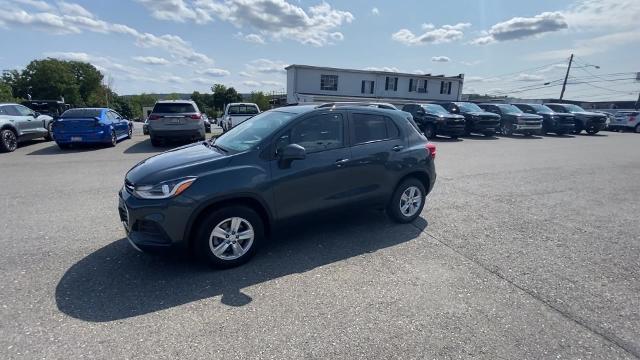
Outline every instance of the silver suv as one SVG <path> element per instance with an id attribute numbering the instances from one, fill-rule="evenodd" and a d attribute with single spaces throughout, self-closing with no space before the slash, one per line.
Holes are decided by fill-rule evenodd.
<path id="1" fill-rule="evenodd" d="M 161 101 L 157 101 L 152 111 L 148 117 L 148 130 L 151 140 L 152 146 L 159 146 L 163 140 L 180 140 L 197 141 L 205 139 L 205 126 L 202 115 L 194 101 L 187 100 L 165 100 Z"/>
<path id="2" fill-rule="evenodd" d="M 22 105 L 9 103 L 0 103 L 0 152 L 11 152 L 16 150 L 19 142 L 39 138 L 52 139 L 49 130 L 49 124 L 53 118 L 47 115 L 42 115 Z"/>

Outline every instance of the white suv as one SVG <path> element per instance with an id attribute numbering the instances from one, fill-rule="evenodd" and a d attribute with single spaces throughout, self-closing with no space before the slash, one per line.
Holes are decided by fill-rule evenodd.
<path id="1" fill-rule="evenodd" d="M 253 103 L 231 103 L 226 106 L 224 114 L 221 122 L 221 126 L 225 132 L 236 126 L 251 117 L 256 115 L 260 113 L 260 110 L 257 104 Z"/>
<path id="2" fill-rule="evenodd" d="M 609 125 L 609 130 L 615 131 L 616 130 L 631 130 L 637 133 L 640 133 L 640 111 L 636 110 L 624 110 L 616 112 L 614 116 Z"/>

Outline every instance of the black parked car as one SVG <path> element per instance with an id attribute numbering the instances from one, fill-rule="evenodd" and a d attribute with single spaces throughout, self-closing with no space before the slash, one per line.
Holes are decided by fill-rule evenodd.
<path id="1" fill-rule="evenodd" d="M 441 105 L 451 113 L 463 115 L 465 118 L 465 135 L 469 135 L 472 133 L 480 133 L 486 136 L 492 136 L 500 130 L 500 116 L 482 109 L 474 103 L 468 102 L 442 102 Z"/>
<path id="2" fill-rule="evenodd" d="M 552 132 L 558 135 L 562 135 L 568 133 L 573 132 L 575 124 L 575 116 L 570 113 L 566 113 L 556 112 L 547 106 L 540 104 L 534 104 L 514 103 L 513 105 L 517 107 L 525 113 L 530 114 L 536 114 L 542 116 L 543 118 L 541 133 L 546 134 Z"/>
<path id="3" fill-rule="evenodd" d="M 403 223 L 411 222 L 419 216 L 436 179 L 434 163 L 436 149 L 405 117 L 404 112 L 360 106 L 332 108 L 320 108 L 309 105 L 279 108 L 259 114 L 245 121 L 218 138 L 181 147 L 152 157 L 138 164 L 126 174 L 125 185 L 119 193 L 119 214 L 131 244 L 138 249 L 147 250 L 177 247 L 190 248 L 212 265 L 219 267 L 236 266 L 248 260 L 260 244 L 282 220 L 348 206 L 384 206 L 393 220 Z"/>
<path id="4" fill-rule="evenodd" d="M 428 139 L 432 138 L 438 135 L 444 135 L 449 136 L 454 139 L 464 134 L 465 130 L 465 116 L 452 114 L 438 104 L 408 104 L 403 106 L 403 111 L 410 113 L 415 121 Z"/>
<path id="5" fill-rule="evenodd" d="M 589 112 L 577 105 L 572 104 L 546 103 L 545 105 L 557 112 L 564 112 L 573 114 L 575 117 L 575 126 L 574 133 L 578 134 L 584 130 L 590 135 L 593 135 L 604 129 L 606 125 L 607 117 L 603 114 L 595 112 Z"/>
<path id="6" fill-rule="evenodd" d="M 526 114 L 517 107 L 511 104 L 493 103 L 478 104 L 484 110 L 500 115 L 501 119 L 501 131 L 503 135 L 509 136 L 515 133 L 520 133 L 526 136 L 529 136 L 533 134 L 540 134 L 542 126 L 542 117 L 534 114 Z"/>

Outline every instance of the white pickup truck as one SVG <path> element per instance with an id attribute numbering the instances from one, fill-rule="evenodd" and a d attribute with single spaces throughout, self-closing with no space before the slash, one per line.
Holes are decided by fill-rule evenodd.
<path id="1" fill-rule="evenodd" d="M 225 132 L 236 126 L 251 117 L 260 113 L 259 107 L 254 103 L 231 103 L 226 106 L 224 114 L 221 122 L 221 126 Z"/>

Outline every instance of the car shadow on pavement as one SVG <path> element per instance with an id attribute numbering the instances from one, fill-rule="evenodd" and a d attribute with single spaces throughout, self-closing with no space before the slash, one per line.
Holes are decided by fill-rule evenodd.
<path id="1" fill-rule="evenodd" d="M 498 137 L 494 135 L 490 136 L 478 135 L 467 135 L 463 137 L 465 138 L 463 139 L 474 140 L 499 140 L 499 137 Z"/>
<path id="2" fill-rule="evenodd" d="M 64 150 L 60 149 L 58 145 L 54 143 L 50 146 L 36 150 L 26 155 L 61 155 L 71 153 L 77 153 L 93 151 L 104 149 L 108 146 L 101 144 L 77 144 L 70 148 Z"/>
<path id="3" fill-rule="evenodd" d="M 144 153 L 156 153 L 168 150 L 175 147 L 180 146 L 175 144 L 163 144 L 163 146 L 158 147 L 154 147 L 151 143 L 150 138 L 145 139 L 145 140 L 135 143 L 124 150 L 123 153 L 127 154 Z"/>
<path id="4" fill-rule="evenodd" d="M 542 135 L 532 135 L 528 136 L 517 134 L 513 134 L 515 135 L 500 135 L 500 137 L 505 138 L 517 139 L 532 140 L 538 140 L 543 139 Z"/>
<path id="5" fill-rule="evenodd" d="M 221 296 L 220 302 L 229 306 L 244 306 L 253 300 L 241 290 L 245 288 L 292 274 L 303 273 L 328 264 L 371 253 L 416 239 L 428 225 L 426 220 L 419 218 L 412 224 L 394 224 L 382 212 L 365 211 L 355 215 L 339 214 L 310 225 L 309 221 L 287 228 L 285 234 L 277 234 L 261 248 L 257 255 L 246 264 L 236 268 L 224 270 L 213 270 L 184 256 L 153 255 L 136 252 L 125 239 L 118 240 L 92 253 L 69 268 L 58 283 L 55 294 L 57 306 L 63 313 L 78 319 L 95 322 L 107 322 L 146 314 L 178 306 L 195 301 Z"/>

